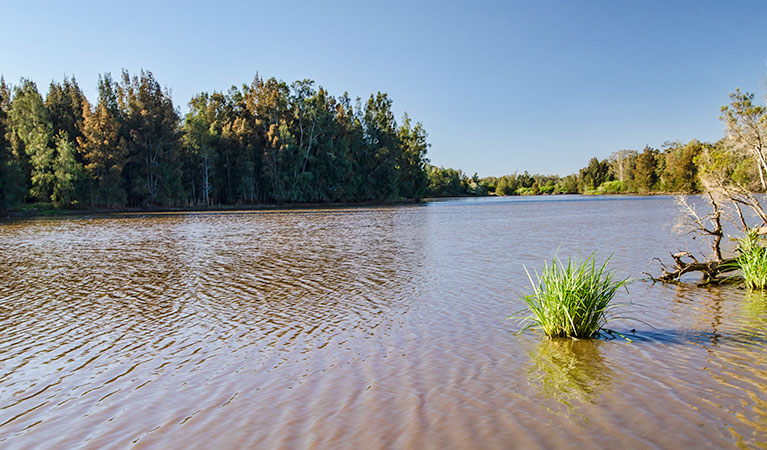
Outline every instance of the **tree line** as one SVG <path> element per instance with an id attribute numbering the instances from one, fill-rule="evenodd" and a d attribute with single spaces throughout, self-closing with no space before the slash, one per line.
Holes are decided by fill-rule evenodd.
<path id="1" fill-rule="evenodd" d="M 496 177 L 469 177 L 461 171 L 448 168 L 428 166 L 429 193 L 440 196 L 556 194 L 619 194 L 624 193 L 641 194 L 664 193 L 692 194 L 712 191 L 713 180 L 732 191 L 736 185 L 738 192 L 767 192 L 767 107 L 755 103 L 753 94 L 736 89 L 730 96 L 730 103 L 721 108 L 721 117 L 727 131 L 723 138 L 713 143 L 692 140 L 686 143 L 668 141 L 658 149 L 647 146 L 642 150 L 621 150 L 614 152 L 606 159 L 591 158 L 587 166 L 575 173 L 566 176 L 518 173 Z"/>
<path id="2" fill-rule="evenodd" d="M 100 208 L 235 205 L 294 202 L 375 201 L 409 198 L 420 199 L 428 194 L 427 159 L 427 134 L 422 124 L 413 122 L 406 114 L 398 124 L 392 112 L 392 101 L 385 92 L 373 94 L 364 102 L 358 98 L 353 101 L 347 93 L 335 97 L 309 79 L 289 83 L 256 75 L 251 83 L 222 92 L 203 92 L 192 97 L 185 118 L 173 104 L 169 91 L 158 83 L 151 72 L 143 70 L 133 77 L 125 70 L 118 82 L 107 73 L 99 77 L 96 103 L 88 102 L 74 77 L 51 83 L 44 99 L 34 82 L 23 78 L 17 86 L 10 86 L 0 77 L 0 211 L 16 207 L 21 203 L 48 202 L 63 208 Z"/>
<path id="3" fill-rule="evenodd" d="M 700 155 L 706 150 L 724 146 L 724 140 L 711 144 L 693 140 L 685 144 L 679 142 L 667 143 L 660 149 L 645 147 L 642 151 L 632 150 L 622 150 L 614 152 L 606 159 L 591 158 L 587 165 L 576 173 L 565 176 L 522 173 L 514 173 L 498 177 L 479 178 L 476 174 L 470 178 L 460 170 L 428 166 L 430 192 L 438 196 L 495 195 L 579 194 L 664 193 L 697 193 L 702 191 L 698 176 Z"/>
<path id="4" fill-rule="evenodd" d="M 132 76 L 124 70 L 119 83 L 108 74 L 99 76 L 96 104 L 88 102 L 74 77 L 51 83 L 44 99 L 33 82 L 23 78 L 17 86 L 9 86 L 0 76 L 0 213 L 24 203 L 47 202 L 62 208 L 185 207 L 301 202 L 352 202 L 476 195 L 508 195 L 620 193 L 698 193 L 707 190 L 703 179 L 713 172 L 753 191 L 766 191 L 767 158 L 760 149 L 767 140 L 767 108 L 754 104 L 754 95 L 736 90 L 721 115 L 728 131 L 724 138 L 714 143 L 694 141 L 665 143 L 660 149 L 620 150 L 601 160 L 595 157 L 576 173 L 565 176 L 522 173 L 493 177 L 468 176 L 460 170 L 429 165 L 427 134 L 421 123 L 413 123 L 406 113 L 399 124 L 393 117 L 391 99 L 384 93 L 371 94 L 365 103 L 358 97 L 353 102 L 347 93 L 335 97 L 309 79 L 289 83 L 256 75 L 250 84 L 230 88 L 227 92 L 200 92 L 190 100 L 188 113 L 182 118 L 167 89 L 162 88 L 150 71 Z"/>

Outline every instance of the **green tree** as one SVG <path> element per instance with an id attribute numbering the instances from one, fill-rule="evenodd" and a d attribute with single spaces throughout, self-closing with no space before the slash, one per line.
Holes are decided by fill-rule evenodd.
<path id="1" fill-rule="evenodd" d="M 518 178 L 516 173 L 509 175 L 505 175 L 499 178 L 497 181 L 495 189 L 495 194 L 500 196 L 515 195 L 520 186 Z"/>
<path id="2" fill-rule="evenodd" d="M 77 83 L 74 77 L 69 79 L 65 78 L 61 84 L 52 82 L 45 100 L 45 106 L 52 125 L 55 136 L 61 132 L 65 132 L 68 139 L 72 142 L 76 142 L 77 138 L 82 136 L 81 132 L 83 124 L 83 108 L 86 102 L 85 97 Z"/>
<path id="3" fill-rule="evenodd" d="M 210 205 L 214 188 L 214 171 L 218 154 L 216 150 L 217 139 L 220 135 L 218 129 L 214 126 L 215 117 L 210 117 L 215 114 L 214 108 L 209 107 L 209 96 L 205 92 L 194 97 L 189 104 L 190 110 L 186 117 L 183 127 L 183 143 L 193 163 L 193 174 L 191 186 L 192 197 L 196 200 L 199 191 L 199 199 L 203 205 Z"/>
<path id="4" fill-rule="evenodd" d="M 367 175 L 364 194 L 365 199 L 388 199 L 399 195 L 398 189 L 399 175 L 396 164 L 400 157 L 400 149 L 397 134 L 397 126 L 391 109 L 392 103 L 387 94 L 379 92 L 370 96 L 365 106 L 363 122 L 365 148 L 362 156 L 361 167 L 362 173 Z"/>
<path id="5" fill-rule="evenodd" d="M 449 197 L 462 196 L 467 194 L 468 178 L 464 175 L 462 171 L 450 168 L 428 166 L 429 191 L 429 195 L 435 197 Z"/>
<path id="6" fill-rule="evenodd" d="M 603 183 L 610 180 L 610 164 L 606 161 L 600 161 L 595 157 L 589 161 L 588 167 L 580 170 L 579 176 L 582 181 L 583 191 L 591 191 L 595 190 Z"/>
<path id="7" fill-rule="evenodd" d="M 663 156 L 665 157 L 665 165 L 662 177 L 666 190 L 677 192 L 681 192 L 690 193 L 698 191 L 697 170 L 695 159 L 702 151 L 704 145 L 695 139 L 686 144 L 676 143 L 669 147 Z"/>
<path id="8" fill-rule="evenodd" d="M 412 127 L 410 117 L 405 113 L 398 133 L 401 150 L 399 159 L 396 166 L 400 172 L 400 194 L 408 198 L 422 199 L 427 193 L 429 181 L 426 171 L 427 160 L 426 155 L 429 144 L 427 142 L 427 134 L 420 121 Z"/>
<path id="9" fill-rule="evenodd" d="M 16 147 L 22 147 L 28 158 L 27 165 L 31 182 L 31 188 L 30 193 L 32 198 L 41 201 L 50 201 L 55 181 L 54 168 L 55 150 L 52 146 L 53 127 L 50 121 L 42 99 L 35 84 L 31 81 L 22 79 L 20 86 L 15 89 L 10 113 L 12 133 L 16 139 Z"/>
<path id="10" fill-rule="evenodd" d="M 11 93 L 9 88 L 2 77 L 0 77 L 0 214 L 3 214 L 15 206 L 22 201 L 26 189 L 22 172 L 16 157 L 12 151 L 11 144 L 9 138 L 11 131 L 10 118 L 9 118 L 11 107 Z"/>
<path id="11" fill-rule="evenodd" d="M 639 154 L 636 159 L 636 166 L 634 176 L 635 185 L 638 191 L 646 193 L 652 191 L 655 187 L 658 180 L 658 151 L 646 146 L 642 153 Z"/>
<path id="12" fill-rule="evenodd" d="M 78 139 L 79 150 L 85 163 L 84 167 L 85 173 L 90 181 L 87 198 L 92 206 L 118 207 L 126 204 L 126 193 L 124 188 L 123 169 L 126 163 L 127 155 L 127 145 L 125 140 L 120 134 L 121 125 L 117 116 L 120 112 L 116 107 L 113 83 L 108 75 L 99 80 L 99 98 L 96 106 L 92 111 L 87 101 L 83 107 L 84 116 L 82 134 Z"/>
<path id="13" fill-rule="evenodd" d="M 733 151 L 751 155 L 758 170 L 762 190 L 767 190 L 767 183 L 764 178 L 767 171 L 767 158 L 765 154 L 767 142 L 767 109 L 763 106 L 754 104 L 754 95 L 737 89 L 730 96 L 731 104 L 721 107 L 721 117 L 727 128 L 727 143 Z"/>
<path id="14" fill-rule="evenodd" d="M 123 71 L 123 78 L 119 88 L 119 102 L 124 115 L 125 127 L 128 138 L 128 161 L 124 169 L 128 186 L 128 200 L 130 204 L 141 205 L 170 205 L 179 202 L 184 196 L 182 181 L 180 139 L 180 119 L 167 90 L 163 90 L 150 72 L 142 70 L 138 76 L 131 77 L 127 71 Z"/>
<path id="15" fill-rule="evenodd" d="M 55 180 L 51 199 L 56 207 L 69 207 L 78 204 L 77 195 L 83 179 L 83 167 L 77 159 L 77 154 L 74 143 L 69 140 L 68 134 L 64 131 L 60 131 L 54 138 L 56 149 L 56 157 L 54 161 L 54 172 Z"/>

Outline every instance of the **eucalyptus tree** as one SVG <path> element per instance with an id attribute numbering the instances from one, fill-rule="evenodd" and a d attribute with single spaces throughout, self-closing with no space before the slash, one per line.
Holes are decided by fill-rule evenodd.
<path id="1" fill-rule="evenodd" d="M 729 105 L 722 106 L 720 116 L 726 127 L 727 131 L 726 142 L 733 151 L 751 155 L 758 170 L 762 190 L 767 190 L 767 181 L 765 181 L 765 173 L 767 173 L 767 158 L 765 154 L 767 143 L 767 107 L 754 104 L 754 94 L 737 90 L 729 95 L 731 101 Z"/>

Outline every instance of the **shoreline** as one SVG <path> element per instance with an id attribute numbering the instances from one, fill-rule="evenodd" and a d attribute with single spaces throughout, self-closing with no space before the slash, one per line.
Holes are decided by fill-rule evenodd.
<path id="1" fill-rule="evenodd" d="M 339 209 L 363 207 L 375 207 L 409 205 L 423 205 L 431 201 L 437 201 L 454 198 L 484 198 L 491 197 L 495 198 L 514 197 L 548 197 L 580 195 L 597 197 L 610 195 L 631 197 L 636 196 L 654 196 L 699 195 L 695 193 L 663 192 L 633 193 L 602 193 L 591 192 L 587 193 L 537 194 L 508 195 L 504 196 L 494 194 L 435 197 L 428 197 L 421 199 L 401 199 L 386 201 L 311 202 L 250 204 L 164 207 L 160 206 L 142 207 L 72 209 L 56 208 L 49 204 L 30 204 L 23 208 L 10 210 L 4 215 L 0 215 L 0 220 L 4 221 L 25 219 L 50 218 L 73 216 L 79 217 L 93 215 L 107 215 L 111 214 L 120 215 L 199 213 L 216 213 L 258 211 L 276 211 L 330 209 Z"/>
<path id="2" fill-rule="evenodd" d="M 312 210 L 323 209 L 340 209 L 362 207 L 375 207 L 425 204 L 426 200 L 406 199 L 386 201 L 336 202 L 309 202 L 273 204 L 271 203 L 247 205 L 248 204 L 230 205 L 171 207 L 142 207 L 72 209 L 56 208 L 43 204 L 38 208 L 33 204 L 24 209 L 16 209 L 8 211 L 5 215 L 0 215 L 0 220 L 6 221 L 13 220 L 43 218 L 52 218 L 72 216 L 79 217 L 93 215 L 133 215 L 150 214 L 155 215 L 185 213 L 208 213 L 262 211 Z"/>

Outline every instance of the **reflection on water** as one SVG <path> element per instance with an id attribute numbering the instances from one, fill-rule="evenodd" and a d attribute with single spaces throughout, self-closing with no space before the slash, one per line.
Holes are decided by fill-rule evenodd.
<path id="1" fill-rule="evenodd" d="M 610 388 L 612 380 L 615 374 L 601 353 L 599 347 L 602 342 L 593 340 L 557 339 L 545 339 L 529 354 L 531 363 L 527 371 L 530 384 L 537 388 L 544 397 L 554 399 L 562 403 L 571 411 L 576 403 L 592 402 L 605 390 Z"/>
<path id="2" fill-rule="evenodd" d="M 745 290 L 744 294 L 743 309 L 743 315 L 752 323 L 754 327 L 764 329 L 764 326 L 767 325 L 767 292 L 761 291 L 757 291 Z"/>
<path id="3" fill-rule="evenodd" d="M 514 336 L 514 324 L 503 319 L 524 306 L 515 294 L 530 288 L 523 266 L 537 267 L 558 252 L 562 256 L 612 252 L 611 266 L 632 277 L 641 277 L 651 259 L 673 249 L 696 251 L 697 241 L 685 241 L 670 232 L 675 219 L 672 199 L 665 198 L 568 198 L 451 200 L 422 206 L 267 212 L 149 215 L 23 221 L 0 224 L 0 447 L 126 447 L 133 444 L 161 448 L 213 447 L 220 448 L 687 448 L 767 445 L 767 307 L 762 296 L 733 287 L 706 288 L 636 283 L 631 286 L 632 315 L 648 323 L 620 322 L 609 325 L 634 340 L 550 341 L 535 333 Z"/>

